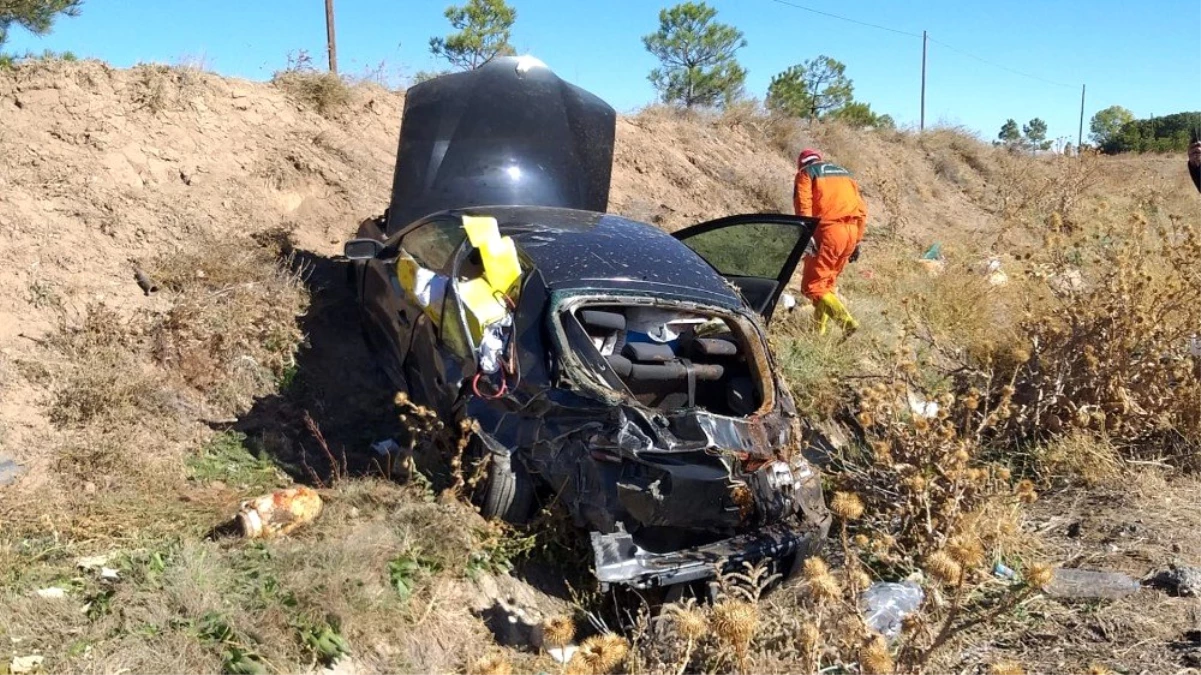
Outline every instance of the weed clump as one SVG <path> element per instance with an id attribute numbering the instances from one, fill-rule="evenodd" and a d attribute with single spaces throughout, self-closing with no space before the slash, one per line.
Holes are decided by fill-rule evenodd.
<path id="1" fill-rule="evenodd" d="M 308 299 L 299 273 L 292 268 L 290 256 L 279 261 L 271 249 L 242 241 L 203 238 L 151 262 L 151 274 L 172 295 L 173 305 L 149 330 L 153 355 L 158 364 L 180 376 L 189 385 L 204 394 L 209 403 L 228 413 L 240 410 L 287 378 L 295 366 L 294 354 L 303 337 L 295 319 L 307 306 Z"/>
<path id="2" fill-rule="evenodd" d="M 1171 218 L 1169 225 L 1111 227 L 1071 242 L 1051 233 L 1047 242 L 1051 255 L 1044 274 L 1050 278 L 1070 271 L 1075 261 L 1088 258 L 1098 274 L 1088 285 L 1060 285 L 1046 313 L 1033 313 L 1020 323 L 1028 341 L 1029 359 L 1017 367 L 1012 379 L 1013 412 L 1004 429 L 1017 440 L 1044 440 L 1077 429 L 1102 434 L 1128 457 L 1142 458 L 1147 447 L 1185 464 L 1194 463 L 1201 444 L 1201 373 L 1189 350 L 1201 321 L 1201 272 L 1195 262 L 1201 255 L 1201 227 L 1182 218 Z"/>
<path id="3" fill-rule="evenodd" d="M 286 71 L 275 74 L 271 82 L 299 103 L 314 110 L 323 117 L 332 117 L 351 102 L 351 88 L 338 74 L 328 72 L 322 73 L 298 71 Z"/>

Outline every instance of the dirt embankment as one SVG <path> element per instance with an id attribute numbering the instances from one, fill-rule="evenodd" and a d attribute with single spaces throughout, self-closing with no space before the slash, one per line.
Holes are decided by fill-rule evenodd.
<path id="1" fill-rule="evenodd" d="M 99 63 L 32 62 L 0 75 L 0 265 L 0 443 L 24 460 L 48 430 L 41 413 L 42 388 L 14 364 L 34 354 L 39 341 L 62 322 L 77 322 L 90 302 L 106 303 L 123 313 L 162 307 L 160 297 L 142 293 L 133 272 L 149 258 L 185 244 L 199 234 L 225 236 L 252 234 L 282 225 L 293 229 L 298 247 L 318 255 L 334 255 L 360 218 L 380 212 L 386 204 L 404 95 L 368 85 L 353 87 L 349 102 L 321 116 L 312 105 L 271 84 L 225 78 L 200 71 L 147 65 L 121 71 Z M 770 132 L 733 114 L 714 120 L 650 112 L 619 120 L 611 210 L 673 228 L 732 213 L 789 209 L 792 163 L 779 148 L 803 142 L 798 138 L 769 140 Z M 922 206 L 932 187 L 946 184 L 922 158 L 915 160 L 901 139 L 825 131 L 819 139 L 833 157 L 861 171 L 875 223 L 900 223 L 918 232 L 988 221 L 988 215 L 958 192 L 947 191 L 939 208 Z"/>
<path id="2" fill-rule="evenodd" d="M 135 281 L 134 271 L 198 241 L 251 241 L 250 236 L 285 228 L 307 271 L 308 310 L 292 325 L 308 339 L 278 394 L 259 398 L 235 427 L 272 445 L 289 445 L 282 437 L 307 434 L 300 415 L 310 410 L 334 447 L 363 446 L 388 431 L 370 428 L 380 400 L 359 401 L 358 378 L 372 372 L 357 340 L 354 311 L 332 259 L 361 218 L 382 212 L 388 197 L 404 95 L 368 85 L 352 87 L 347 101 L 320 109 L 302 92 L 190 70 L 148 66 L 119 71 L 97 63 L 62 63 L 30 62 L 0 75 L 0 471 L 6 455 L 25 467 L 24 477 L 0 501 L 44 483 L 63 491 L 96 490 L 100 480 L 59 477 L 52 451 L 67 433 L 50 419 L 57 376 L 89 364 L 68 362 L 62 350 L 45 345 L 64 326 L 80 326 L 90 305 L 103 304 L 121 315 L 167 315 L 178 306 L 168 293 L 145 294 Z M 1031 213 L 1054 212 L 1067 221 L 1088 217 L 1078 203 L 1080 195 L 1116 187 L 1101 205 L 1155 203 L 1169 193 L 1194 195 L 1181 163 L 1161 158 L 1111 159 L 1089 165 L 1092 175 L 1043 171 L 1050 159 L 1017 157 L 947 129 L 929 133 L 859 132 L 836 126 L 796 127 L 733 111 L 715 118 L 653 110 L 619 120 L 610 210 L 673 229 L 733 213 L 789 210 L 794 154 L 810 144 L 859 174 L 870 209 L 869 233 L 899 266 L 937 240 L 952 260 L 995 255 L 1008 262 L 1035 243 Z M 1055 555 L 1138 574 L 1175 552 L 1188 559 L 1198 551 L 1195 538 L 1178 541 L 1178 531 L 1195 529 L 1193 519 L 1174 516 L 1179 503 L 1164 501 L 1162 517 L 1152 517 L 1163 496 L 1196 489 L 1188 482 L 1168 489 L 1152 483 L 1106 503 L 1118 512 L 1098 511 L 1077 491 L 1053 497 L 1041 519 Z M 1056 605 L 1034 607 L 1012 643 L 983 638 L 963 660 L 979 661 L 999 644 L 1035 662 L 1077 665 L 1119 646 L 1159 651 L 1181 631 L 1176 623 L 1158 632 L 1135 621 L 1144 614 L 1141 596 L 1114 606 L 1116 619 L 1083 617 Z M 885 311 L 903 291 L 876 287 L 869 270 L 856 270 L 847 285 L 865 316 L 866 333 L 882 333 L 897 320 Z M 236 489 L 204 473 L 200 478 L 223 503 L 234 503 Z M 413 647 L 412 664 L 434 668 L 462 660 L 462 653 L 436 660 Z M 321 541 L 331 551 L 354 550 L 341 544 L 329 518 Z M 1057 654 L 1044 654 L 1046 642 L 1069 634 L 1075 639 Z M 344 522 L 357 523 L 359 501 L 343 502 Z M 1184 604 L 1156 606 L 1163 615 L 1180 615 Z M 474 619 L 462 618 L 473 637 L 484 632 Z M 1138 652 L 1126 660 L 1147 662 L 1155 655 Z M 295 542 L 294 555 L 307 559 L 305 545 Z M 218 383 L 225 373 L 189 381 Z M 193 294 L 188 302 L 223 302 Z M 377 498 L 360 494 L 364 511 Z M 179 270 L 178 277 L 195 277 L 200 270 Z"/>

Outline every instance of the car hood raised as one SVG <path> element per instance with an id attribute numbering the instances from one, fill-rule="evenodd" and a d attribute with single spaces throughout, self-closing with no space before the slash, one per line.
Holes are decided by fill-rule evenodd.
<path id="1" fill-rule="evenodd" d="M 407 91 L 387 226 L 389 233 L 435 211 L 485 205 L 554 206 L 602 212 L 607 210 L 613 154 L 616 114 L 612 107 L 594 95 L 563 80 L 538 60 L 528 57 L 499 57 L 472 71 L 446 75 L 418 84 Z"/>

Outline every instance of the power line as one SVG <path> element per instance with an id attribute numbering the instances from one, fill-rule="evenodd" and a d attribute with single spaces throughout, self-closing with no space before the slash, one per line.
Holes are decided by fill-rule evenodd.
<path id="1" fill-rule="evenodd" d="M 929 38 L 931 42 L 938 44 L 952 51 L 992 66 L 1009 72 L 1018 75 L 1046 83 L 1055 86 L 1069 88 L 1074 88 L 1075 85 L 1070 85 L 1050 80 L 1034 75 L 1013 69 L 1009 67 L 988 60 L 952 46 L 939 40 L 933 38 Z"/>
<path id="2" fill-rule="evenodd" d="M 772 0 L 772 2 L 820 15 L 859 25 L 915 38 L 922 39 L 923 35 L 889 27 L 857 20 L 816 9 L 785 0 Z M 1069 85 L 1054 81 L 1038 76 L 1023 72 L 983 58 L 930 37 L 929 41 L 936 43 L 952 51 L 1008 72 L 1055 86 L 1069 88 L 1074 88 L 1075 85 Z"/>
<path id="3" fill-rule="evenodd" d="M 856 20 L 804 6 L 785 0 L 772 0 L 773 2 L 806 11 L 852 23 L 898 34 L 918 38 L 923 36 L 914 33 Z"/>

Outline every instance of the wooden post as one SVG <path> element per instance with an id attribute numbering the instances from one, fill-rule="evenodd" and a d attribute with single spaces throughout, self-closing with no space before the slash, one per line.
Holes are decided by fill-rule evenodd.
<path id="1" fill-rule="evenodd" d="M 327 30 L 327 41 L 329 72 L 337 74 L 337 60 L 333 0 L 325 0 L 325 6 Z"/>
<path id="2" fill-rule="evenodd" d="M 1081 107 L 1077 147 L 1079 148 L 1082 143 L 1083 126 L 1084 118 L 1085 94 L 1086 85 L 1082 85 Z"/>
<path id="3" fill-rule="evenodd" d="M 926 74 L 927 52 L 927 41 L 928 43 L 927 31 L 923 30 L 923 37 L 922 65 L 921 80 L 921 101 L 920 124 L 919 130 L 924 132 L 926 90 Z"/>

